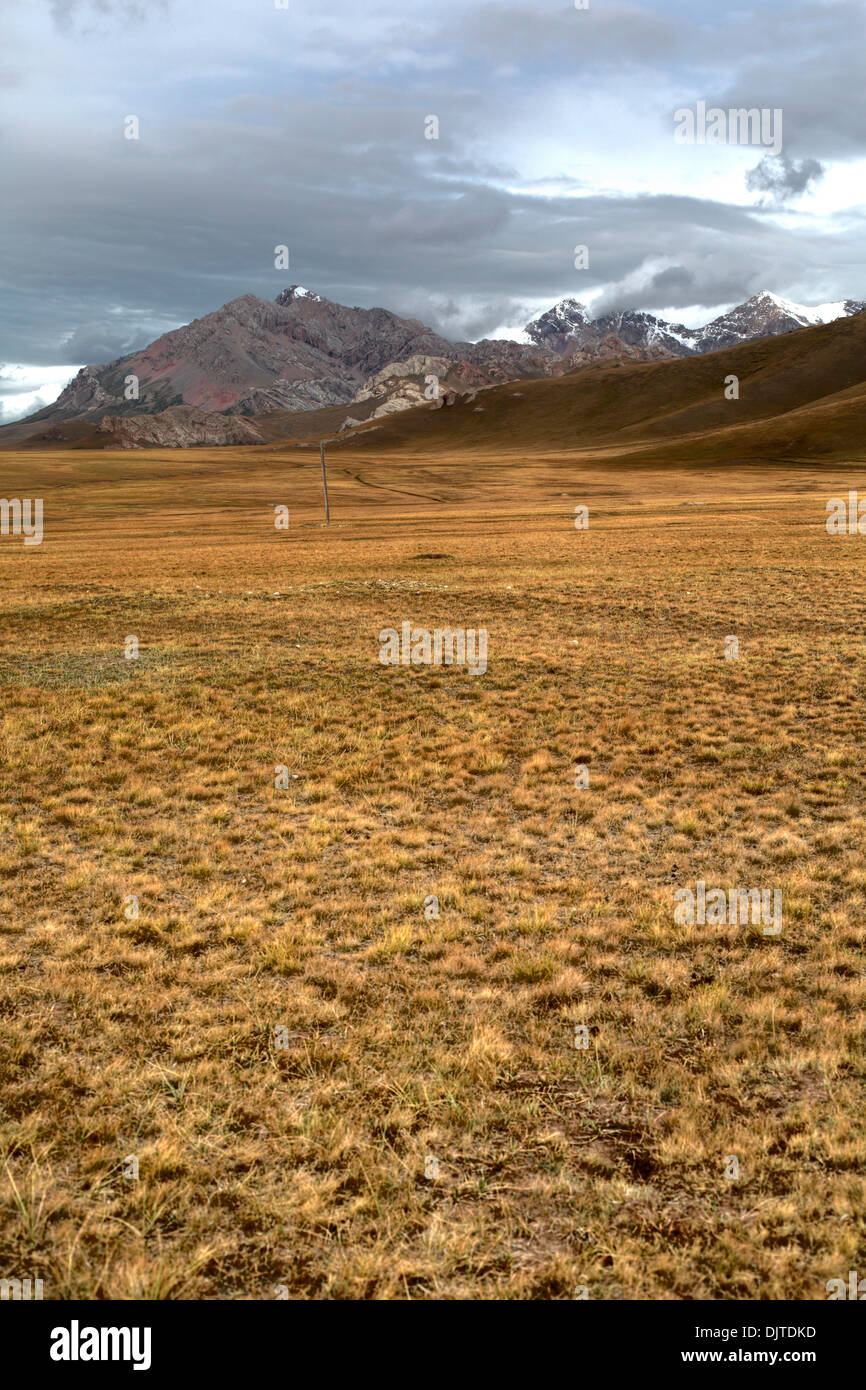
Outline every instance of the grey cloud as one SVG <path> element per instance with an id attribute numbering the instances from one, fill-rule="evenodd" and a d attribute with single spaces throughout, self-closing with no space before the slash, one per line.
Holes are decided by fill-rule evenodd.
<path id="1" fill-rule="evenodd" d="M 862 81 L 863 53 L 866 42 L 866 12 L 858 0 L 838 0 L 833 4 L 786 9 L 783 19 L 758 11 L 747 16 L 753 36 L 735 78 L 718 102 L 722 107 L 765 106 L 783 110 L 785 153 L 824 159 L 866 155 L 866 86 Z"/>
<path id="2" fill-rule="evenodd" d="M 466 38 L 497 59 L 511 59 L 519 65 L 530 59 L 542 59 L 573 67 L 607 61 L 620 68 L 635 61 L 672 61 L 683 47 L 690 26 L 679 19 L 639 5 L 608 0 L 579 12 L 570 3 L 548 8 L 530 4 L 487 3 L 471 10 L 466 22 Z"/>
<path id="3" fill-rule="evenodd" d="M 816 158 L 805 158 L 797 161 L 783 154 L 778 156 L 765 156 L 746 176 L 746 185 L 749 190 L 767 193 L 773 200 L 780 201 L 802 194 L 810 185 L 824 176 L 825 168 Z"/>
<path id="4" fill-rule="evenodd" d="M 780 288 L 837 258 L 841 291 L 859 297 L 864 287 L 842 280 L 846 244 L 821 247 L 776 224 L 762 210 L 673 196 L 535 196 L 438 176 L 435 161 L 417 160 L 414 144 L 373 142 L 360 165 L 354 146 L 368 135 L 364 112 L 355 113 L 352 145 L 341 139 L 349 116 L 305 103 L 300 112 L 311 139 L 299 143 L 286 138 L 296 113 L 288 107 L 282 127 L 263 130 L 225 121 L 207 128 L 187 124 L 173 132 L 173 158 L 126 159 L 124 149 L 44 152 L 35 160 L 26 145 L 7 160 L 8 211 L 0 238 L 0 252 L 18 268 L 19 289 L 0 321 L 0 350 L 8 361 L 105 361 L 244 292 L 272 298 L 291 279 L 345 303 L 376 304 L 421 317 L 418 306 L 430 302 L 432 325 L 450 336 L 482 335 L 504 322 L 521 322 L 522 305 L 570 294 L 584 300 L 607 284 L 612 294 L 648 260 L 664 258 L 676 268 L 653 269 L 642 288 L 644 307 L 727 303 L 764 284 Z M 573 247 L 578 240 L 590 246 L 592 277 L 573 268 Z M 290 272 L 274 270 L 273 247 L 290 245 Z M 114 324 L 105 306 L 119 302 L 138 307 Z M 40 198 L 30 198 L 34 166 L 39 168 Z M 443 314 L 449 300 L 464 304 L 463 313 Z M 242 169 L 243 197 L 234 193 Z"/>
<path id="5" fill-rule="evenodd" d="M 165 331 L 165 326 L 153 321 L 148 325 L 140 325 L 133 329 L 123 325 L 113 328 L 111 323 L 103 320 L 76 326 L 57 349 L 63 360 L 84 362 L 90 364 L 104 363 L 146 346 L 156 336 Z"/>
<path id="6" fill-rule="evenodd" d="M 636 307 L 659 313 L 701 308 L 709 313 L 723 306 L 742 301 L 759 290 L 806 279 L 807 287 L 802 293 L 806 302 L 820 297 L 801 259 L 804 250 L 798 237 L 771 224 L 759 210 L 742 210 L 738 219 L 731 219 L 720 205 L 709 205 L 696 201 L 688 223 L 683 225 L 688 235 L 676 240 L 669 238 L 665 247 L 658 236 L 650 256 L 640 257 L 636 244 L 625 274 L 611 275 L 601 294 L 592 301 L 594 315 Z M 661 252 L 678 256 L 676 265 L 658 267 Z M 821 247 L 813 247 L 815 270 L 820 263 Z"/>
<path id="7" fill-rule="evenodd" d="M 419 319 L 445 338 L 455 342 L 473 341 L 490 336 L 503 325 L 522 326 L 534 316 L 534 305 L 518 297 L 503 296 L 478 302 L 466 295 L 458 299 L 445 299 L 439 295 L 422 291 L 401 296 L 397 307 L 402 315 Z"/>
<path id="8" fill-rule="evenodd" d="M 694 272 L 681 265 L 664 269 L 653 276 L 647 290 L 655 303 L 660 299 L 667 303 L 680 299 L 684 302 L 694 302 L 696 293 L 700 293 Z"/>
<path id="9" fill-rule="evenodd" d="M 417 201 L 405 204 L 396 212 L 380 219 L 374 216 L 373 231 L 384 242 L 410 242 L 419 247 L 443 246 L 449 243 L 467 244 L 497 233 L 509 219 L 511 212 L 510 200 L 506 195 L 490 189 L 471 189 L 451 198 L 440 193 L 434 204 L 427 204 Z"/>
<path id="10" fill-rule="evenodd" d="M 626 282 L 612 285 L 592 304 L 594 316 L 638 306 L 650 310 L 671 306 L 687 306 L 700 302 L 709 288 L 704 281 L 699 287 L 695 271 L 680 264 L 655 271 L 648 267 L 644 275 L 629 276 Z M 716 302 L 721 287 L 717 270 L 712 291 L 712 302 Z M 730 292 L 731 284 L 726 284 L 725 289 Z"/>
<path id="11" fill-rule="evenodd" d="M 155 10 L 164 14 L 168 10 L 169 0 L 50 0 L 50 10 L 53 21 L 61 30 L 70 31 L 78 27 L 83 33 L 92 32 L 99 20 L 110 19 L 122 24 L 142 22 L 151 17 Z"/>

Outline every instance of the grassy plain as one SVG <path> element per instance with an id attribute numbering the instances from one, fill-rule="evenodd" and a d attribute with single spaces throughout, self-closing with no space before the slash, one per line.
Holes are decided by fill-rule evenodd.
<path id="1" fill-rule="evenodd" d="M 315 450 L 0 454 L 1 495 L 45 497 L 44 544 L 0 537 L 3 714 L 0 771 L 0 1276 L 42 1277 L 47 1298 L 273 1298 L 278 1285 L 299 1298 L 572 1298 L 579 1285 L 594 1299 L 825 1298 L 825 1281 L 866 1265 L 863 1112 L 866 883 L 864 539 L 827 536 L 825 500 L 866 484 L 863 467 L 619 468 L 580 454 L 376 458 L 342 448 L 331 463 L 332 527 L 323 529 Z M 380 666 L 378 631 L 403 622 L 489 630 L 488 673 Z M 784 928 L 675 925 L 674 889 L 707 885 L 781 888 Z M 589 531 L 574 531 L 575 505 L 590 506 Z M 273 527 L 275 505 L 290 506 L 289 531 Z M 725 636 L 739 637 L 740 660 L 724 660 Z M 590 1048 L 574 1047 L 576 1024 L 589 1028 Z M 123 657 L 128 635 L 139 637 L 139 660 Z M 589 788 L 574 787 L 576 765 L 589 766 Z M 275 788 L 276 766 L 289 768 L 289 790 Z"/>

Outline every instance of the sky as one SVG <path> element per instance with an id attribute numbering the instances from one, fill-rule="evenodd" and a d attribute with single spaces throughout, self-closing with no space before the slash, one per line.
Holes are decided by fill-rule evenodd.
<path id="1" fill-rule="evenodd" d="M 423 321 L 452 340 L 516 335 L 527 321 L 563 297 L 575 297 L 594 311 L 635 306 L 695 326 L 764 288 L 807 305 L 866 296 L 866 7 L 850 0 L 716 4 L 707 0 L 584 0 L 496 0 L 179 0 L 0 0 L 0 421 L 9 422 L 51 401 L 81 365 L 107 362 L 247 292 L 270 299 L 292 282 L 346 304 L 385 308 Z M 781 111 L 782 152 L 757 143 L 681 143 L 675 114 L 699 104 Z M 275 268 L 277 246 L 288 246 L 289 270 Z M 587 247 L 587 268 L 574 266 L 578 245 Z"/>

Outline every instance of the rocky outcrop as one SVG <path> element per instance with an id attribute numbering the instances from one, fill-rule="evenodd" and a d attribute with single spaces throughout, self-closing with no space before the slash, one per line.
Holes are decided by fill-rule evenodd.
<path id="1" fill-rule="evenodd" d="M 616 333 L 611 332 L 591 344 L 566 353 L 563 358 L 568 370 L 573 370 L 583 366 L 601 365 L 607 362 L 629 362 L 669 360 L 681 355 L 673 351 L 665 343 L 656 343 L 645 346 L 637 346 L 624 340 Z"/>
<path id="2" fill-rule="evenodd" d="M 368 406 L 365 418 L 377 418 L 418 405 L 440 405 L 445 395 L 451 398 L 521 377 L 555 374 L 568 370 L 568 363 L 524 349 L 517 345 L 488 341 L 477 362 L 470 362 L 461 357 L 425 356 L 417 353 L 402 361 L 392 363 L 370 378 L 353 398 L 352 406 Z M 519 348 L 517 355 L 494 351 L 507 346 Z M 471 349 L 479 345 L 465 344 L 459 348 Z"/>
<path id="3" fill-rule="evenodd" d="M 264 438 L 251 422 L 226 415 L 210 413 L 186 406 L 177 406 L 156 414 L 136 417 L 105 415 L 99 426 L 99 432 L 111 435 L 113 441 L 105 446 L 127 449 L 152 448 L 176 448 L 204 445 L 218 446 L 260 444 Z"/>
<path id="4" fill-rule="evenodd" d="M 253 391 L 228 408 L 225 413 L 234 415 L 257 416 L 275 410 L 298 411 L 316 410 L 330 405 L 348 403 L 353 397 L 353 384 L 338 377 L 325 377 L 291 382 L 282 378 L 275 380 L 271 386 Z"/>
<path id="5" fill-rule="evenodd" d="M 366 418 L 378 418 L 405 409 L 435 400 L 454 365 L 454 361 L 446 357 L 415 354 L 403 360 L 390 364 L 368 379 L 351 401 L 354 406 L 367 404 Z"/>
<path id="6" fill-rule="evenodd" d="M 106 389 L 104 382 L 105 368 L 86 366 L 81 368 L 72 381 L 62 392 L 53 406 L 39 414 L 44 415 L 51 411 L 59 418 L 94 416 L 114 407 L 123 407 L 123 395 L 122 390 L 117 394 Z"/>

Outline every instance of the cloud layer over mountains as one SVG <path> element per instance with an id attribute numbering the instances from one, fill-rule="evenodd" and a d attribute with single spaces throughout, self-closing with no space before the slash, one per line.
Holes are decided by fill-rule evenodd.
<path id="1" fill-rule="evenodd" d="M 823 3 L 800 9 L 766 0 L 730 11 L 701 0 L 593 1 L 585 12 L 563 3 L 419 3 L 328 4 L 181 0 L 149 5 L 101 0 L 34 0 L 4 5 L 1 114 L 4 132 L 0 363 L 48 366 L 110 360 L 244 292 L 271 299 L 287 280 L 302 281 L 341 303 L 387 306 L 457 340 L 500 334 L 571 294 L 599 313 L 633 305 L 695 324 L 766 286 L 806 303 L 866 296 L 863 206 L 858 202 L 866 151 L 866 89 L 859 75 L 866 36 L 862 4 Z M 717 104 L 780 107 L 784 113 L 784 152 L 777 161 L 755 147 L 676 146 L 672 112 L 701 99 Z M 289 246 L 290 270 L 274 267 L 274 246 Z M 575 245 L 589 247 L 589 270 L 574 269 Z M 124 139 L 124 120 L 136 115 L 141 138 Z M 425 139 L 425 117 L 438 117 L 439 139 Z"/>

